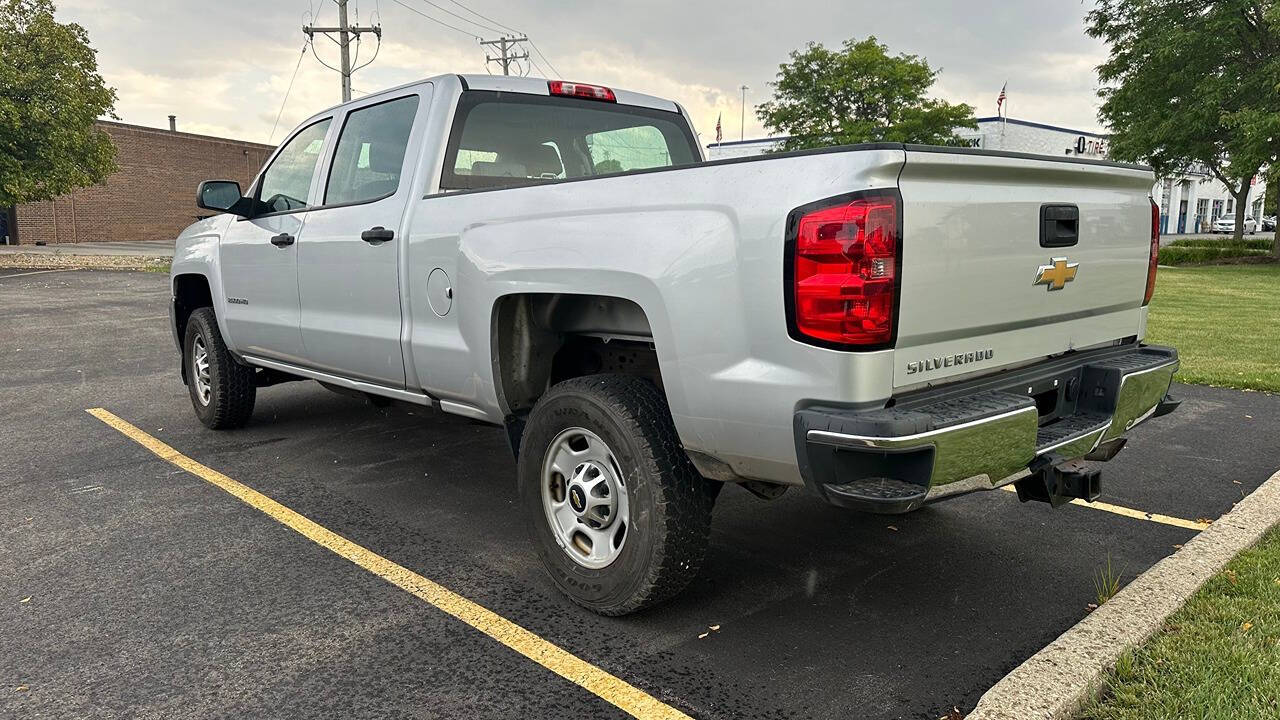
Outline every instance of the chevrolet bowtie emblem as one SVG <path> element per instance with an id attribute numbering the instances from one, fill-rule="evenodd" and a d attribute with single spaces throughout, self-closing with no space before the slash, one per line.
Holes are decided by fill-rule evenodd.
<path id="1" fill-rule="evenodd" d="M 1077 274 L 1079 263 L 1069 263 L 1067 257 L 1051 258 L 1051 265 L 1039 265 L 1033 285 L 1046 285 L 1049 291 L 1060 290 L 1064 288 L 1067 283 L 1073 281 Z"/>

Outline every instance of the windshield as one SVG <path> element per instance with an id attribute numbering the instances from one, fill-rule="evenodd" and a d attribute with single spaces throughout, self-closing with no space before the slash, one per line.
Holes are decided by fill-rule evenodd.
<path id="1" fill-rule="evenodd" d="M 441 189 L 448 190 L 513 186 L 552 180 L 571 179 L 691 164 L 699 159 L 695 140 L 684 118 L 678 113 L 590 100 L 484 91 L 464 92 L 457 109 L 444 164 Z"/>

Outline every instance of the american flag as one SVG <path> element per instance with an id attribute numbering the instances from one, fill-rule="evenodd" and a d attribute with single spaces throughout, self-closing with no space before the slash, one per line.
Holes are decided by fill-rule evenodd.
<path id="1" fill-rule="evenodd" d="M 1001 112 L 1002 107 L 1007 97 L 1006 90 L 1007 92 L 1007 81 L 1002 88 L 999 94 L 997 102 L 997 108 L 998 116 Z"/>
<path id="2" fill-rule="evenodd" d="M 719 143 L 722 141 L 722 128 L 721 121 L 722 113 L 718 115 L 716 127 L 716 142 Z"/>

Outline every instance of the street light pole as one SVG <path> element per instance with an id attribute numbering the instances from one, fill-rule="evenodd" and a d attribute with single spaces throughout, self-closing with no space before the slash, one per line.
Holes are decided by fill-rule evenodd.
<path id="1" fill-rule="evenodd" d="M 745 94 L 749 87 L 744 84 L 740 86 L 740 88 L 742 95 L 742 99 L 740 125 L 740 141 L 745 139 Z"/>

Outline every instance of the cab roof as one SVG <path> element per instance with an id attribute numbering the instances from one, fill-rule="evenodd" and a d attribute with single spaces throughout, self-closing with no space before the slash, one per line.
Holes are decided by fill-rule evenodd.
<path id="1" fill-rule="evenodd" d="M 467 74 L 458 76 L 469 90 L 503 91 L 546 96 L 550 95 L 548 80 L 544 78 L 491 75 Z M 650 95 L 611 87 L 619 104 L 637 106 L 672 112 L 680 112 L 679 106 L 675 102 Z"/>
<path id="2" fill-rule="evenodd" d="M 322 116 L 354 103 L 363 103 L 369 99 L 398 92 L 404 89 L 427 83 L 451 84 L 459 82 L 464 90 L 500 91 L 535 95 L 550 96 L 549 80 L 544 78 L 471 74 L 445 74 L 422 79 L 369 93 L 353 100 L 335 105 L 315 113 L 297 127 L 307 125 Z M 617 104 L 642 107 L 683 114 L 683 110 L 676 102 L 645 94 L 611 87 L 615 95 Z"/>

